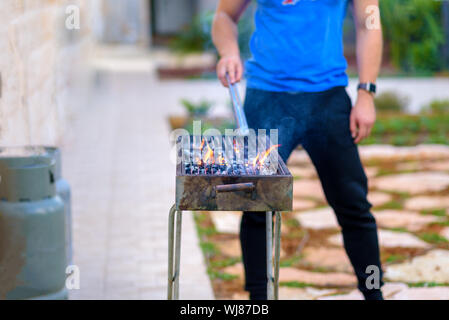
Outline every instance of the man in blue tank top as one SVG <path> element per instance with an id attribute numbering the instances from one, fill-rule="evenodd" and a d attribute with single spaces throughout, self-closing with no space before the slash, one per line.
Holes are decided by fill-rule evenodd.
<path id="1" fill-rule="evenodd" d="M 370 211 L 371 205 L 367 199 L 367 179 L 358 154 L 357 144 L 369 135 L 375 120 L 374 96 L 376 87 L 375 83 L 381 62 L 382 40 L 378 0 L 349 0 L 354 9 L 357 44 L 356 49 L 359 78 L 358 95 L 353 107 L 345 89 L 348 82 L 346 72 L 347 64 L 343 54 L 343 22 L 348 4 L 348 0 L 257 0 L 257 9 L 255 13 L 255 29 L 250 42 L 252 57 L 246 63 L 245 70 L 247 85 L 244 109 L 250 127 L 254 129 L 279 129 L 280 157 L 286 161 L 293 150 L 300 144 L 307 151 L 318 173 L 327 201 L 333 209 L 342 230 L 344 245 L 358 280 L 358 287 L 367 300 L 381 300 L 382 271 L 381 267 L 376 222 Z M 223 85 L 227 87 L 226 72 L 232 83 L 240 81 L 244 72 L 238 45 L 237 21 L 251 0 L 220 0 L 214 20 L 212 34 L 214 43 L 220 55 L 216 73 Z M 245 273 L 245 288 L 250 294 L 250 299 L 267 299 L 265 231 L 265 215 L 245 212 L 242 217 L 240 236 Z"/>

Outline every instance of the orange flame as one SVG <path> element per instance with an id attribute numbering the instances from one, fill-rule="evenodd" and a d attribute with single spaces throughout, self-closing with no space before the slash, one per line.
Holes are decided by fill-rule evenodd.
<path id="1" fill-rule="evenodd" d="M 253 167 L 255 167 L 257 163 L 258 159 L 260 155 L 259 153 L 253 161 Z"/>
<path id="2" fill-rule="evenodd" d="M 212 149 L 210 148 L 208 144 L 207 143 L 207 147 L 208 149 L 204 157 L 203 161 L 206 163 L 210 160 L 211 163 L 214 163 L 214 153 Z"/>
<path id="3" fill-rule="evenodd" d="M 280 146 L 279 143 L 278 145 L 274 145 L 272 146 L 264 152 L 262 156 L 258 162 L 261 167 L 265 162 L 271 152 Z"/>
<path id="4" fill-rule="evenodd" d="M 236 141 L 235 139 L 233 142 L 234 147 L 233 145 L 233 147 L 236 154 L 236 155 L 240 153 L 239 147 L 237 142 Z"/>

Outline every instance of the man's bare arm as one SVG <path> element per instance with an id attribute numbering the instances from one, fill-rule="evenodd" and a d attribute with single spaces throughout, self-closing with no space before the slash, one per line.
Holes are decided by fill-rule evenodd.
<path id="1" fill-rule="evenodd" d="M 223 85 L 227 87 L 227 82 L 225 76 L 228 72 L 232 83 L 240 81 L 243 73 L 243 67 L 240 57 L 240 53 L 238 43 L 238 36 L 237 23 L 241 15 L 251 1 L 249 0 L 220 0 L 214 18 L 212 29 L 212 38 L 215 45 L 220 56 L 220 59 L 217 65 L 217 75 Z"/>
<path id="2" fill-rule="evenodd" d="M 378 0 L 354 0 L 354 12 L 356 28 L 356 52 L 359 77 L 359 81 L 363 83 L 368 82 L 376 82 L 380 67 L 382 56 L 382 45 L 383 47 L 381 24 L 378 4 Z M 350 129 L 356 143 L 370 135 L 376 116 L 373 95 L 364 90 L 358 90 L 357 100 L 351 113 Z"/>

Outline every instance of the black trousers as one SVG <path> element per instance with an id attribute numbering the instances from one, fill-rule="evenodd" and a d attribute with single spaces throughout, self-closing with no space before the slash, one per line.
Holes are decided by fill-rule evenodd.
<path id="1" fill-rule="evenodd" d="M 292 151 L 301 144 L 310 157 L 316 169 L 329 205 L 333 208 L 342 231 L 345 249 L 351 262 L 358 280 L 358 287 L 367 299 L 382 299 L 381 290 L 366 284 L 367 280 L 372 274 L 368 266 L 376 266 L 379 271 L 379 284 L 382 285 L 382 278 L 376 222 L 370 211 L 371 205 L 367 200 L 367 179 L 360 160 L 357 147 L 354 143 L 349 130 L 349 117 L 352 105 L 344 87 L 337 87 L 323 92 L 304 93 L 271 92 L 247 88 L 244 110 L 250 127 L 254 129 L 270 129 L 278 129 L 280 147 L 279 152 L 285 163 Z M 250 294 L 250 299 L 267 299 L 266 251 L 265 234 L 265 214 L 254 212 L 243 212 L 240 236 L 245 274 L 245 288 Z"/>

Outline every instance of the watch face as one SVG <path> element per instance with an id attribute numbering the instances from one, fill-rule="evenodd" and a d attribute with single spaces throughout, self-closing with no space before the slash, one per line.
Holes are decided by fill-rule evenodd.
<path id="1" fill-rule="evenodd" d="M 358 85 L 358 89 L 363 89 L 372 93 L 376 93 L 376 85 L 372 83 L 361 83 Z"/>

